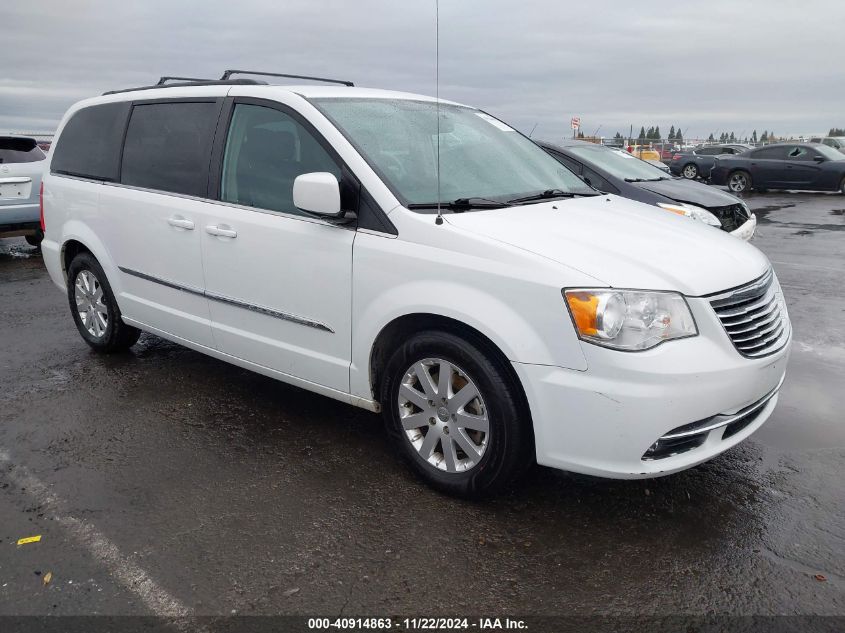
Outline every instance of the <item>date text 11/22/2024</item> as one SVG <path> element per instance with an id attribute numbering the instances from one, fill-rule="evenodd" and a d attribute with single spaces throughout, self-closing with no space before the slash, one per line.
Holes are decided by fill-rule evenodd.
<path id="1" fill-rule="evenodd" d="M 367 618 L 308 618 L 308 630 L 339 630 L 356 631 L 389 630 L 394 629 L 408 631 L 466 630 L 527 630 L 527 625 L 524 620 L 507 618 L 491 618 L 483 617 L 475 619 L 465 618 L 420 617 L 416 618 L 379 618 L 375 617 Z"/>

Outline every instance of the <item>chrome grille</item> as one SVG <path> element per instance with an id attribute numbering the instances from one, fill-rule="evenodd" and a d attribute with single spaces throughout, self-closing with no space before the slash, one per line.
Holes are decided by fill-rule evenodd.
<path id="1" fill-rule="evenodd" d="M 710 303 L 735 347 L 745 357 L 754 358 L 772 354 L 785 346 L 790 334 L 790 324 L 782 291 L 772 271 L 770 269 L 764 276 L 748 284 L 724 293 L 709 297 Z"/>

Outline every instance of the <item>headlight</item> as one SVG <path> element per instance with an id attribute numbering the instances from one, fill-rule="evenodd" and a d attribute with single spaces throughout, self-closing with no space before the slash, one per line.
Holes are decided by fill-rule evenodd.
<path id="1" fill-rule="evenodd" d="M 703 222 L 708 225 L 721 228 L 721 224 L 718 218 L 710 212 L 705 209 L 693 205 L 689 205 L 682 203 L 658 203 L 657 206 L 671 212 Z"/>
<path id="2" fill-rule="evenodd" d="M 686 302 L 680 294 L 672 292 L 601 289 L 564 290 L 564 296 L 577 331 L 582 340 L 603 346 L 626 351 L 636 351 L 648 349 L 668 340 L 698 335 L 696 324 Z"/>

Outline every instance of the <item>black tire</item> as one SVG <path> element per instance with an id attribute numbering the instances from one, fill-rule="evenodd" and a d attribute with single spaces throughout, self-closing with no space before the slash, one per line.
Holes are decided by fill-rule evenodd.
<path id="1" fill-rule="evenodd" d="M 693 163 L 688 163 L 682 167 L 681 173 L 683 177 L 688 179 L 693 180 L 697 179 L 700 175 L 700 173 L 697 165 Z"/>
<path id="2" fill-rule="evenodd" d="M 522 473 L 533 461 L 533 427 L 520 389 L 503 361 L 496 356 L 485 352 L 480 342 L 470 342 L 458 335 L 444 331 L 430 331 L 416 334 L 404 342 L 391 356 L 383 373 L 382 392 L 383 415 L 388 433 L 397 451 L 417 475 L 434 488 L 449 494 L 467 498 L 478 497 L 493 493 Z M 417 362 L 432 358 L 441 359 L 451 364 L 476 386 L 481 396 L 489 426 L 486 448 L 474 466 L 462 472 L 446 472 L 429 463 L 412 444 L 402 424 L 400 414 L 399 393 L 408 372 Z M 453 417 L 436 422 L 431 418 L 431 424 L 454 424 L 452 434 L 462 431 Z M 418 436 L 418 440 L 424 440 L 430 430 L 426 430 L 426 435 Z M 469 455 L 458 450 L 458 454 Z"/>
<path id="3" fill-rule="evenodd" d="M 39 247 L 43 239 L 44 235 L 41 230 L 37 230 L 35 234 L 31 235 L 26 235 L 25 239 L 28 244 L 32 246 Z"/>
<path id="4" fill-rule="evenodd" d="M 841 192 L 844 196 L 845 194 L 845 178 L 844 176 L 840 184 L 840 194 Z"/>
<path id="5" fill-rule="evenodd" d="M 747 193 L 752 190 L 753 182 L 750 173 L 744 170 L 735 170 L 728 175 L 727 182 L 728 188 L 732 193 L 737 194 Z"/>
<path id="6" fill-rule="evenodd" d="M 97 352 L 106 353 L 113 353 L 127 350 L 136 343 L 140 335 L 140 330 L 125 324 L 122 319 L 120 311 L 105 273 L 97 260 L 90 253 L 82 252 L 74 257 L 68 269 L 67 284 L 68 301 L 74 321 L 82 337 L 89 346 Z M 84 323 L 77 307 L 76 296 L 76 286 L 79 276 L 86 272 L 92 274 L 101 289 L 101 303 L 107 310 L 107 318 L 105 328 L 101 335 L 97 336 L 89 331 Z"/>

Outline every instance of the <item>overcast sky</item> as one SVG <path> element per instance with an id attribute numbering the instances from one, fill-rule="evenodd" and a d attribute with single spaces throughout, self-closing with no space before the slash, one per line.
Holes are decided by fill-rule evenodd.
<path id="1" fill-rule="evenodd" d="M 671 125 L 680 126 L 688 137 L 731 131 L 740 134 L 773 129 L 778 135 L 825 132 L 832 126 L 845 127 L 845 2 L 834 0 L 702 0 L 682 3 L 675 0 L 562 2 L 558 0 L 440 0 L 440 96 L 482 108 L 528 133 L 536 125 L 535 137 L 553 139 L 569 133 L 570 116 L 580 115 L 585 134 L 608 135 L 657 124 L 665 136 Z M 435 94 L 435 0 L 141 0 L 28 0 L 4 3 L 0 25 L 0 130 L 51 131 L 71 102 L 111 89 L 148 84 L 165 74 L 216 77 L 228 67 L 346 78 L 362 86 Z"/>

